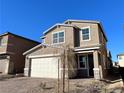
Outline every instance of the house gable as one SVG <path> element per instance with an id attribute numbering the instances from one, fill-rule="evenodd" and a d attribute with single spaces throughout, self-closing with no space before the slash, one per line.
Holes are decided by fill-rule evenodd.
<path id="1" fill-rule="evenodd" d="M 74 29 L 77 28 L 71 25 L 65 25 L 61 24 L 63 25 L 58 25 L 54 26 L 51 30 L 50 28 L 50 31 L 46 31 L 48 32 L 44 34 L 44 38 L 45 40 L 44 44 L 53 45 L 59 46 L 60 44 L 62 46 L 67 45 L 71 45 L 69 46 L 74 47 Z M 60 43 L 61 42 L 57 43 L 53 43 L 53 35 L 54 33 L 58 33 L 59 32 L 64 32 L 64 37 L 63 35 L 64 39 L 64 42 Z"/>

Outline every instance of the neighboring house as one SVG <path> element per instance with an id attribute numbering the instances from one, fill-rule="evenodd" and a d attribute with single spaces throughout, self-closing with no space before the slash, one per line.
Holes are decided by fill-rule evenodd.
<path id="1" fill-rule="evenodd" d="M 24 52 L 35 46 L 39 44 L 38 42 L 25 38 L 21 36 L 19 36 L 9 32 L 5 33 L 0 35 L 0 73 L 2 74 L 21 73 L 23 72 L 25 63 L 25 56 L 23 55 L 23 51 Z"/>
<path id="2" fill-rule="evenodd" d="M 68 20 L 61 24 L 55 24 L 55 25 L 51 27 L 42 34 L 44 34 L 43 39 L 43 44 L 41 44 L 25 52 L 24 55 L 26 55 L 25 74 L 25 76 L 37 77 L 48 78 L 58 78 L 58 67 L 59 65 L 61 69 L 61 61 L 60 57 L 62 49 L 56 48 L 55 47 L 65 46 L 68 45 L 74 50 L 75 56 L 76 57 L 75 60 L 74 59 L 76 65 L 75 65 L 74 69 L 71 69 L 71 73 L 72 72 L 69 76 L 70 78 L 77 77 L 81 77 L 79 78 L 86 77 L 93 77 L 96 79 L 100 79 L 105 78 L 106 74 L 107 76 L 107 71 L 108 61 L 106 45 L 107 39 L 102 26 L 100 22 L 99 21 L 81 20 Z M 61 72 L 62 68 L 61 70 L 60 68 L 60 74 Z M 70 62 L 69 62 L 70 64 L 72 63 Z"/>
<path id="3" fill-rule="evenodd" d="M 118 67 L 118 62 L 111 62 L 113 63 L 113 67 Z"/>
<path id="4" fill-rule="evenodd" d="M 124 54 L 118 54 L 117 56 L 118 60 L 118 64 L 120 67 L 124 67 Z"/>
<path id="5" fill-rule="evenodd" d="M 111 52 L 109 51 L 107 51 L 107 56 L 108 60 L 107 63 L 108 61 L 107 65 L 107 69 L 112 69 L 113 65 Z"/>

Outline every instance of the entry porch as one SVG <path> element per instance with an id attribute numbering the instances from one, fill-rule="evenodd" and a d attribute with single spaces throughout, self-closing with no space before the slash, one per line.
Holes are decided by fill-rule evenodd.
<path id="1" fill-rule="evenodd" d="M 101 58 L 100 54 L 98 50 L 93 50 L 91 51 L 80 51 L 76 52 L 76 60 L 78 65 L 76 66 L 78 66 L 77 69 L 78 67 L 77 72 L 77 77 L 81 78 L 86 77 L 93 78 L 94 77 L 96 79 L 102 79 L 103 77 L 103 73 L 101 63 Z"/>

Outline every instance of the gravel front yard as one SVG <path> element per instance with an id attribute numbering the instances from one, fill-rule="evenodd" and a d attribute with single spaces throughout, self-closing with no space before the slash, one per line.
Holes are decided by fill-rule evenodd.
<path id="1" fill-rule="evenodd" d="M 40 86 L 42 84 L 40 83 L 48 82 L 52 82 L 50 83 L 55 82 L 55 80 L 47 79 L 39 79 L 35 78 L 23 77 L 18 77 L 20 78 L 15 78 L 7 79 L 0 81 L 0 93 L 27 93 L 32 90 Z"/>
<path id="2" fill-rule="evenodd" d="M 17 78 L 12 78 L 8 79 L 0 80 L 0 93 L 57 93 L 57 80 L 51 79 L 43 79 L 35 78 L 23 77 L 19 77 Z M 70 92 L 68 93 L 117 93 L 115 92 L 106 92 L 107 90 L 105 89 L 108 85 L 101 81 L 97 81 L 93 79 L 71 79 L 70 82 Z M 124 92 L 119 92 L 122 93 Z"/>

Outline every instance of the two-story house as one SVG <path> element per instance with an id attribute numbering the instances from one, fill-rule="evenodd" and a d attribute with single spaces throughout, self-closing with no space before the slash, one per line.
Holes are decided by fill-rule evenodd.
<path id="1" fill-rule="evenodd" d="M 12 34 L 14 33 L 7 32 L 5 33 L 0 35 L 0 74 L 18 73 L 22 73 L 24 69 L 25 63 L 25 56 L 23 55 L 23 51 L 24 52 L 35 46 L 39 44 L 38 42 L 34 41 L 18 35 Z"/>
<path id="2" fill-rule="evenodd" d="M 75 60 L 75 66 L 73 70 L 70 76 L 69 75 L 70 78 L 77 77 L 93 77 L 96 79 L 101 79 L 105 77 L 107 72 L 108 62 L 106 45 L 107 39 L 102 26 L 100 22 L 99 21 L 81 20 L 68 20 L 61 24 L 56 24 L 51 27 L 42 34 L 44 34 L 43 39 L 43 44 L 41 44 L 25 52 L 24 55 L 26 55 L 25 74 L 25 76 L 37 77 L 50 78 L 58 78 L 58 73 L 61 73 L 62 69 L 59 69 L 61 71 L 58 71 L 58 66 L 59 67 L 61 68 L 61 62 L 62 62 L 60 58 L 61 52 L 62 49 L 56 48 L 59 46 L 64 46 L 68 45 L 72 48 L 75 55 L 76 56 L 74 62 Z M 68 63 L 71 64 L 71 62 Z"/>
<path id="3" fill-rule="evenodd" d="M 118 54 L 117 57 L 118 61 L 118 65 L 121 67 L 124 67 L 124 53 L 122 54 Z"/>

